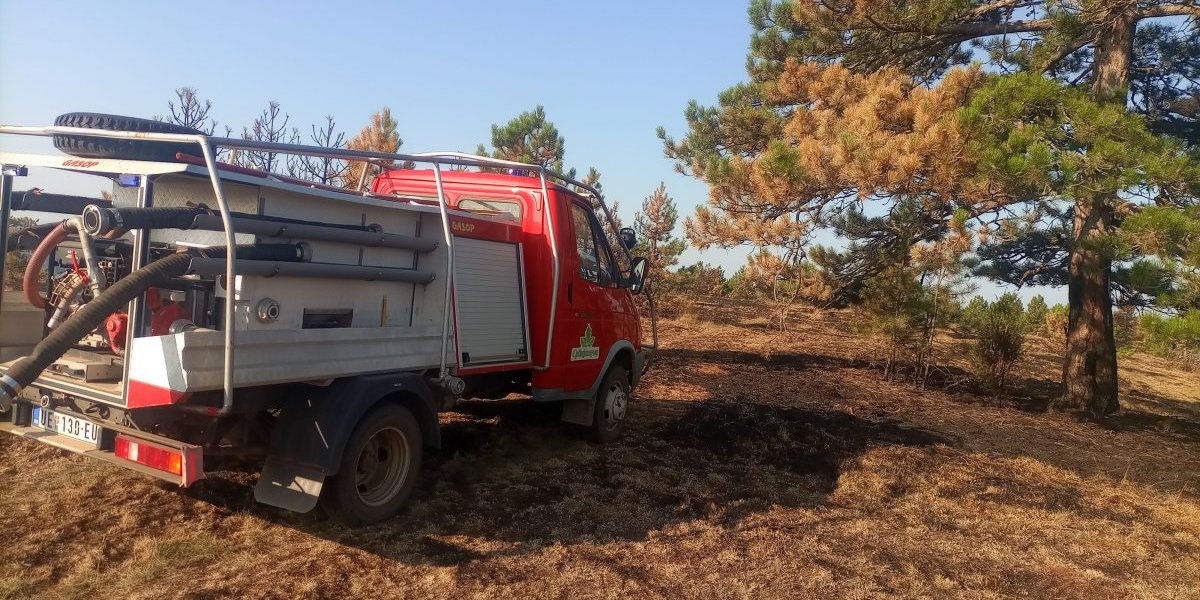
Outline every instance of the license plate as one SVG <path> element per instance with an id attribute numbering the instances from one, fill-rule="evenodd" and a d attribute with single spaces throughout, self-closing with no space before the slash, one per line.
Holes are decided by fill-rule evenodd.
<path id="1" fill-rule="evenodd" d="M 101 428 L 88 420 L 39 407 L 33 407 L 32 420 L 32 426 L 56 433 L 94 445 L 98 445 L 100 437 Z"/>

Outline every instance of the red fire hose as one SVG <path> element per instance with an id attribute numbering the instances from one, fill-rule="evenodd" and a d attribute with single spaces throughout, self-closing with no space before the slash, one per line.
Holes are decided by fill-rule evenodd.
<path id="1" fill-rule="evenodd" d="M 47 300 L 41 297 L 39 290 L 39 282 L 43 267 L 56 247 L 67 237 L 66 223 L 64 221 L 51 230 L 39 244 L 31 256 L 23 277 L 23 288 L 24 296 L 30 304 L 37 308 L 45 308 Z"/>

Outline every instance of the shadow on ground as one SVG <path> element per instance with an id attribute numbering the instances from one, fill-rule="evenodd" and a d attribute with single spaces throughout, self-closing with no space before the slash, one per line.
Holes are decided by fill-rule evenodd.
<path id="1" fill-rule="evenodd" d="M 865 360 L 848 358 L 830 355 L 792 352 L 764 354 L 739 350 L 717 349 L 672 349 L 660 349 L 655 356 L 654 368 L 658 369 L 666 365 L 682 366 L 701 361 L 712 362 L 732 367 L 739 367 L 742 373 L 747 368 L 769 370 L 827 370 L 831 368 L 867 368 L 870 363 Z"/>
<path id="2" fill-rule="evenodd" d="M 836 409 L 845 370 L 865 370 L 865 362 L 821 354 L 779 353 L 768 356 L 733 350 L 666 350 L 658 354 L 655 379 L 632 406 L 625 438 L 606 446 L 590 445 L 560 421 L 556 406 L 525 401 L 467 401 L 443 418 L 443 449 L 428 452 L 421 483 L 403 513 L 386 523 L 355 530 L 339 527 L 318 514 L 296 515 L 255 504 L 252 497 L 253 474 L 234 472 L 206 482 L 190 494 L 229 510 L 248 512 L 283 525 L 408 564 L 462 565 L 489 558 L 528 555 L 552 546 L 641 540 L 674 534 L 675 528 L 699 519 L 733 529 L 746 517 L 778 507 L 816 507 L 828 504 L 844 470 L 872 447 L 959 445 L 952 437 L 886 420 L 882 410 L 856 414 Z M 1035 399 L 1048 387 L 1045 381 L 1015 382 L 1031 399 L 1017 408 L 1028 411 L 1044 410 Z M 1162 430 L 1162 416 L 1149 423 L 1130 413 L 1112 421 L 1112 427 Z M 1172 435 L 1197 436 L 1197 423 L 1179 420 Z M 1052 444 L 1032 454 L 1042 459 L 1063 449 Z M 676 397 L 676 384 L 686 384 L 700 393 Z"/>
<path id="3" fill-rule="evenodd" d="M 744 516 L 776 506 L 819 506 L 837 486 L 842 466 L 872 447 L 887 445 L 925 446 L 947 442 L 933 433 L 843 413 L 740 402 L 715 401 L 683 403 L 644 397 L 632 407 L 630 426 L 622 441 L 604 446 L 589 444 L 560 422 L 553 408 L 526 401 L 465 402 L 443 421 L 443 449 L 428 454 L 422 482 L 401 515 L 385 523 L 357 530 L 344 529 L 316 514 L 296 515 L 253 504 L 253 477 L 227 472 L 189 493 L 230 510 L 252 512 L 273 521 L 395 560 L 436 564 L 460 564 L 487 557 L 528 554 L 550 545 L 643 539 L 672 525 L 703 518 L 734 527 Z"/>
<path id="4" fill-rule="evenodd" d="M 1196 404 L 1169 398 L 1157 394 L 1141 392 L 1133 392 L 1127 394 L 1123 404 L 1131 404 L 1137 407 L 1133 409 L 1123 408 L 1120 413 L 1105 420 L 1100 425 L 1113 431 L 1136 432 L 1154 432 L 1167 437 L 1194 443 L 1200 443 L 1200 415 L 1196 411 Z M 1142 408 L 1148 408 L 1156 412 L 1140 410 Z"/>

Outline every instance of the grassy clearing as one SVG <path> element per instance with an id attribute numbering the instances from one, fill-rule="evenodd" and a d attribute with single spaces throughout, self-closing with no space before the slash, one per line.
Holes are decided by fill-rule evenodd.
<path id="1" fill-rule="evenodd" d="M 471 402 L 444 418 L 446 449 L 434 454 L 409 509 L 389 523 L 357 530 L 344 530 L 315 515 L 293 515 L 253 504 L 250 472 L 228 471 L 181 495 L 140 477 L 19 440 L 0 439 L 0 540 L 0 599 L 34 597 L 214 598 L 377 597 L 468 598 L 520 597 L 855 598 L 916 597 L 1197 598 L 1200 589 L 1200 375 L 1173 371 L 1159 360 L 1135 357 L 1122 362 L 1131 412 L 1107 427 L 1035 411 L 1037 386 L 1054 379 L 1057 367 L 1050 352 L 1040 352 L 1019 370 L 1015 398 L 1001 401 L 955 388 L 923 391 L 884 382 L 869 367 L 872 352 L 839 315 L 799 312 L 785 335 L 766 322 L 737 320 L 732 307 L 718 307 L 663 324 L 663 350 L 633 406 L 627 438 L 602 448 L 580 441 L 557 422 L 555 413 L 524 403 Z M 947 338 L 943 350 L 951 357 L 960 341 Z"/>

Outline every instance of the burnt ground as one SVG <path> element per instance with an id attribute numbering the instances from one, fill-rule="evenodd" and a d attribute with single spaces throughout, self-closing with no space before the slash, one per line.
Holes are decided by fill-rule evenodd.
<path id="1" fill-rule="evenodd" d="M 1200 376 L 1154 358 L 1136 356 L 1122 360 L 1126 413 L 1102 426 L 1044 410 L 1059 367 L 1051 349 L 1037 345 L 1003 400 L 975 391 L 965 377 L 964 342 L 945 335 L 939 352 L 946 364 L 935 390 L 880 379 L 870 341 L 850 334 L 846 315 L 801 311 L 781 334 L 749 307 L 722 304 L 664 322 L 663 347 L 633 405 L 626 437 L 612 446 L 589 445 L 557 421 L 556 413 L 525 401 L 469 402 L 443 417 L 445 447 L 428 457 L 421 484 L 401 516 L 379 525 L 352 531 L 314 514 L 296 515 L 253 503 L 253 472 L 236 464 L 183 493 L 131 473 L 6 436 L 0 446 L 0 598 L 90 597 L 171 598 L 517 597 L 598 598 L 930 597 L 1196 598 L 1200 590 Z"/>

